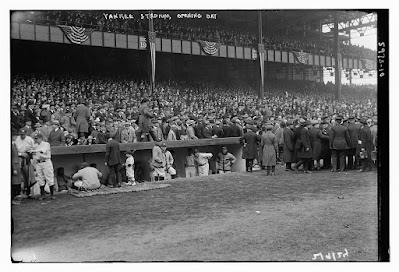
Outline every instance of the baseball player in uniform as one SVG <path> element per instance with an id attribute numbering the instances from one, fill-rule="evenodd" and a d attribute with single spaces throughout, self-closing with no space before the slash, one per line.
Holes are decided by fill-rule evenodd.
<path id="1" fill-rule="evenodd" d="M 46 182 L 49 186 L 50 190 L 51 199 L 55 199 L 53 194 L 54 188 L 54 172 L 53 165 L 51 160 L 51 156 L 50 143 L 43 141 L 43 135 L 39 133 L 34 136 L 34 139 L 36 144 L 32 152 L 33 158 L 37 163 L 36 167 L 36 171 L 37 175 L 36 177 L 38 184 L 39 182 L 41 196 L 40 196 L 39 200 L 43 200 L 45 197 L 45 189 L 44 189 Z"/>

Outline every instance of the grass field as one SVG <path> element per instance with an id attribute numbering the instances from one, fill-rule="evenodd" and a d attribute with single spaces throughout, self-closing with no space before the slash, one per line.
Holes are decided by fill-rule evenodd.
<path id="1" fill-rule="evenodd" d="M 68 195 L 59 195 L 56 200 L 24 200 L 22 204 L 11 207 L 16 229 L 12 237 L 12 256 L 17 261 L 53 262 L 118 261 L 138 262 L 148 261 L 313 261 L 314 254 L 334 254 L 337 261 L 377 261 L 378 218 L 377 207 L 377 172 L 358 173 L 352 170 L 346 173 L 316 172 L 309 174 L 286 172 L 278 165 L 277 176 L 266 176 L 265 170 L 249 173 L 237 173 L 168 181 L 171 187 L 149 191 L 79 198 Z M 337 253 L 347 251 L 349 256 L 338 258 Z"/>

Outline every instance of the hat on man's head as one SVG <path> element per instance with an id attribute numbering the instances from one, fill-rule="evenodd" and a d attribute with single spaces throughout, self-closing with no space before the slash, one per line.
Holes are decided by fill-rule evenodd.
<path id="1" fill-rule="evenodd" d="M 305 119 L 301 118 L 300 117 L 299 122 L 301 125 L 304 125 L 305 121 Z"/>
<path id="2" fill-rule="evenodd" d="M 192 125 L 196 122 L 195 121 L 190 119 L 190 120 L 187 121 L 187 125 Z"/>
<path id="3" fill-rule="evenodd" d="M 59 121 L 57 120 L 55 120 L 51 123 L 54 125 L 60 125 Z"/>
<path id="4" fill-rule="evenodd" d="M 289 119 L 291 120 L 287 120 L 286 124 L 287 126 L 292 125 L 294 124 L 293 120 Z"/>
<path id="5" fill-rule="evenodd" d="M 34 135 L 34 139 L 39 139 L 39 138 L 43 139 L 43 135 L 41 133 L 37 133 Z"/>
<path id="6" fill-rule="evenodd" d="M 319 123 L 317 120 L 312 120 L 311 119 L 310 124 L 315 125 Z"/>
<path id="7" fill-rule="evenodd" d="M 306 120 L 306 121 L 301 125 L 306 126 L 311 124 L 310 121 Z"/>
<path id="8" fill-rule="evenodd" d="M 18 134 L 22 135 L 20 134 L 26 135 L 26 130 L 22 128 L 21 128 L 18 133 Z"/>
<path id="9" fill-rule="evenodd" d="M 268 130 L 272 130 L 273 128 L 274 127 L 270 124 L 266 124 L 265 129 Z"/>
<path id="10" fill-rule="evenodd" d="M 341 120 L 344 118 L 340 115 L 339 115 L 335 117 L 335 120 Z"/>
<path id="11" fill-rule="evenodd" d="M 362 118 L 358 121 L 362 124 L 367 124 L 367 119 L 363 118 Z"/>
<path id="12" fill-rule="evenodd" d="M 83 162 L 81 165 L 81 169 L 88 167 L 90 165 L 86 162 Z"/>
<path id="13" fill-rule="evenodd" d="M 18 135 L 18 129 L 17 131 L 14 127 L 11 132 L 12 132 L 12 136 L 17 135 Z"/>
<path id="14" fill-rule="evenodd" d="M 143 98 L 141 101 L 141 104 L 145 103 L 149 101 L 147 98 Z"/>

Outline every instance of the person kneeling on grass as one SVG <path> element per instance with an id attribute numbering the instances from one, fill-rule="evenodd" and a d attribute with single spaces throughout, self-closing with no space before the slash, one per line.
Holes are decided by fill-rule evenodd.
<path id="1" fill-rule="evenodd" d="M 89 164 L 85 162 L 81 164 L 81 169 L 76 173 L 72 176 L 72 180 L 78 180 L 74 182 L 74 187 L 80 190 L 92 190 L 100 188 L 101 185 L 100 180 L 101 176 L 102 178 L 102 173 L 95 168 L 88 165 Z"/>
<path id="2" fill-rule="evenodd" d="M 133 155 L 133 153 L 136 151 L 134 150 L 130 151 L 127 151 L 125 154 L 127 158 L 125 163 L 122 165 L 125 166 L 126 174 L 126 176 L 128 180 L 127 185 L 136 185 L 135 179 L 134 164 L 135 163 Z"/>

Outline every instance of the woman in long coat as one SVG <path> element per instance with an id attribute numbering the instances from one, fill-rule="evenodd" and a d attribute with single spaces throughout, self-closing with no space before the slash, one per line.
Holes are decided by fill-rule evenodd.
<path id="1" fill-rule="evenodd" d="M 252 125 L 248 125 L 247 128 L 248 130 L 240 140 L 244 146 L 243 149 L 243 153 L 242 158 L 246 160 L 246 171 L 248 172 L 252 172 L 253 164 L 254 159 L 257 158 L 258 152 L 258 144 L 261 140 L 261 137 L 255 133 L 258 130 Z"/>
<path id="2" fill-rule="evenodd" d="M 291 166 L 294 161 L 295 163 L 295 154 L 293 138 L 293 130 L 292 132 L 293 127 L 293 123 L 291 120 L 287 121 L 287 127 L 284 129 L 283 134 L 283 161 L 285 162 L 286 166 L 286 171 L 288 171 L 293 170 Z"/>
<path id="3" fill-rule="evenodd" d="M 275 173 L 276 159 L 276 154 L 278 150 L 276 137 L 271 131 L 273 127 L 272 125 L 267 125 L 266 128 L 266 133 L 262 135 L 261 145 L 263 150 L 263 157 L 262 164 L 266 167 L 267 171 L 267 175 L 269 175 L 271 169 L 271 175 L 276 175 Z"/>

